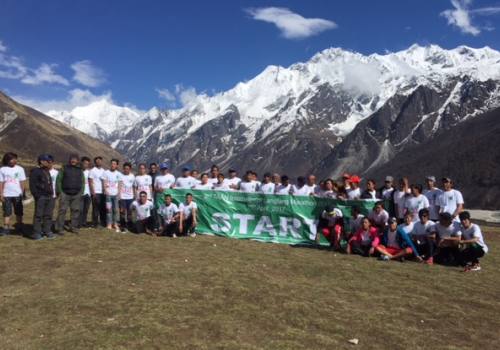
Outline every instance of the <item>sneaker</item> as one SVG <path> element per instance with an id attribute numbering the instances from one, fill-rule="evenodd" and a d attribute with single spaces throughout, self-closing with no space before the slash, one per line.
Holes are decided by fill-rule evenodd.
<path id="1" fill-rule="evenodd" d="M 29 237 L 31 240 L 38 241 L 42 240 L 45 238 L 40 234 L 34 234 Z"/>
<path id="2" fill-rule="evenodd" d="M 190 234 L 189 235 L 189 236 L 194 238 L 195 236 L 196 238 L 196 233 L 192 233 Z"/>
<path id="3" fill-rule="evenodd" d="M 47 237 L 45 238 L 50 239 L 55 239 L 56 237 L 56 235 L 54 233 L 50 232 L 44 235 Z"/>
<path id="4" fill-rule="evenodd" d="M 481 267 L 478 262 L 477 264 L 475 264 L 470 267 L 470 271 L 480 271 L 481 269 Z"/>
<path id="5" fill-rule="evenodd" d="M 379 259 L 379 260 L 384 261 L 389 261 L 390 259 L 391 258 L 387 255 L 384 254 L 380 256 Z"/>
<path id="6" fill-rule="evenodd" d="M 429 265 L 433 265 L 433 257 L 428 258 L 425 262 L 425 263 Z"/>
<path id="7" fill-rule="evenodd" d="M 172 238 L 177 238 L 177 236 L 174 232 L 174 234 L 172 234 Z"/>
<path id="8" fill-rule="evenodd" d="M 116 233 L 118 233 L 122 232 L 119 227 L 116 227 L 115 230 Z"/>
<path id="9" fill-rule="evenodd" d="M 9 235 L 11 234 L 11 230 L 8 228 L 5 227 L 1 229 L 0 232 L 0 236 L 4 236 Z"/>

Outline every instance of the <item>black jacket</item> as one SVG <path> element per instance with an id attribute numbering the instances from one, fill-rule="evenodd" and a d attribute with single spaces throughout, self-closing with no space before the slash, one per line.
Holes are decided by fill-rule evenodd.
<path id="1" fill-rule="evenodd" d="M 37 167 L 31 171 L 29 180 L 30 190 L 34 198 L 36 199 L 42 196 L 48 196 L 53 197 L 53 188 L 52 181 L 49 170 L 43 168 Z"/>
<path id="2" fill-rule="evenodd" d="M 83 171 L 79 166 L 74 166 L 67 164 L 60 170 L 57 179 L 57 193 L 64 193 L 68 195 L 73 195 L 82 194 L 84 189 L 85 183 L 85 179 Z"/>

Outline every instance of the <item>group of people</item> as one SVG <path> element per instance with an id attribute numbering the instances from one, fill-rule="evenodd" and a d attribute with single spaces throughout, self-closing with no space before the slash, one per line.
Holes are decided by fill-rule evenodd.
<path id="1" fill-rule="evenodd" d="M 174 236 L 183 235 L 195 236 L 198 209 L 191 193 L 187 194 L 184 202 L 177 206 L 165 191 L 172 188 L 202 190 L 235 191 L 278 195 L 311 196 L 345 200 L 369 200 L 375 203 L 373 211 L 365 218 L 355 206 L 349 220 L 345 222 L 340 209 L 327 207 L 321 215 L 319 232 L 328 238 L 334 248 L 367 256 L 379 255 L 382 260 L 400 259 L 412 255 L 418 260 L 432 264 L 434 260 L 445 263 L 453 261 L 462 264 L 470 271 L 480 270 L 479 259 L 488 251 L 479 227 L 470 221 L 470 214 L 464 211 L 463 195 L 454 188 L 451 178 L 442 178 L 443 189 L 437 188 L 435 176 L 425 178 L 426 188 L 418 184 L 410 185 L 407 178 L 401 178 L 395 187 L 392 176 L 385 177 L 384 185 L 378 188 L 374 179 L 367 179 L 365 189 L 360 188 L 361 178 L 356 175 L 344 174 L 340 180 L 327 179 L 318 183 L 314 175 L 298 176 L 294 184 L 287 175 L 265 173 L 260 182 L 255 171 L 247 171 L 241 179 L 233 168 L 229 170 L 226 177 L 215 164 L 208 173 L 201 173 L 185 166 L 180 177 L 174 177 L 167 163 L 139 164 L 135 175 L 131 163 L 126 162 L 121 165 L 118 159 L 112 159 L 107 170 L 103 165 L 103 157 L 89 158 L 71 154 L 68 161 L 60 170 L 55 169 L 53 156 L 46 154 L 38 156 L 38 166 L 31 171 L 29 178 L 29 188 L 35 201 L 33 232 L 28 235 L 32 239 L 54 238 L 56 234 L 62 235 L 65 230 L 76 233 L 80 228 L 89 226 L 87 219 L 91 207 L 91 227 L 102 226 L 117 232 L 132 232 Z M 23 205 L 26 177 L 24 169 L 17 164 L 17 155 L 9 151 L 3 157 L 0 172 L 0 199 L 3 205 L 4 226 L 0 235 L 9 234 L 12 228 L 11 215 L 16 215 L 18 229 L 22 229 Z M 57 198 L 58 202 L 57 217 L 52 220 Z M 67 226 L 65 219 L 69 208 L 71 218 Z"/>

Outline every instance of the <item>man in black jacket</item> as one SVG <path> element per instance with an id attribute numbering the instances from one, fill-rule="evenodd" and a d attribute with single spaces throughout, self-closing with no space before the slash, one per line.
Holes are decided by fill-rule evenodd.
<path id="1" fill-rule="evenodd" d="M 29 180 L 30 186 L 30 190 L 35 200 L 35 209 L 33 223 L 33 233 L 29 237 L 34 240 L 42 240 L 44 235 L 50 239 L 55 238 L 55 235 L 51 231 L 52 217 L 55 204 L 55 200 L 53 197 L 53 188 L 51 176 L 49 170 L 49 161 L 51 160 L 51 156 L 47 154 L 43 154 L 38 157 L 38 161 L 39 167 L 33 169 L 30 174 Z"/>
<path id="2" fill-rule="evenodd" d="M 62 236 L 64 227 L 65 219 L 68 208 L 70 208 L 70 213 L 71 219 L 68 232 L 78 233 L 80 209 L 81 201 L 84 188 L 85 179 L 83 171 L 79 165 L 79 159 L 78 155 L 71 155 L 69 158 L 69 163 L 62 168 L 58 175 L 57 180 L 56 191 L 59 196 L 59 211 L 56 226 L 56 232 Z"/>

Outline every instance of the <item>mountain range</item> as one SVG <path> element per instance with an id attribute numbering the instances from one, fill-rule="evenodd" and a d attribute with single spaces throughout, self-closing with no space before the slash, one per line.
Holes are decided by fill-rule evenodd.
<path id="1" fill-rule="evenodd" d="M 476 49 L 464 46 L 447 50 L 435 45 L 425 46 L 414 45 L 405 50 L 392 53 L 366 55 L 338 48 L 330 48 L 316 54 L 309 61 L 285 67 L 269 66 L 253 79 L 236 84 L 232 89 L 210 96 L 202 93 L 191 99 L 181 108 L 170 110 L 151 109 L 145 113 L 129 107 L 117 106 L 108 100 L 99 101 L 67 111 L 43 111 L 52 117 L 112 145 L 118 151 L 134 161 L 169 161 L 175 170 L 187 164 L 204 171 L 213 163 L 219 164 L 224 171 L 231 167 L 242 170 L 253 169 L 261 173 L 270 170 L 295 176 L 313 171 L 323 177 L 335 177 L 344 172 L 357 173 L 365 177 L 382 169 L 395 170 L 403 154 L 411 158 L 412 151 L 422 153 L 432 144 L 434 148 L 444 144 L 433 140 L 454 134 L 455 129 L 466 122 L 482 118 L 484 114 L 500 106 L 500 52 L 487 47 Z M 445 174 L 457 177 L 463 174 Z M 455 149 L 446 152 L 459 152 Z"/>

